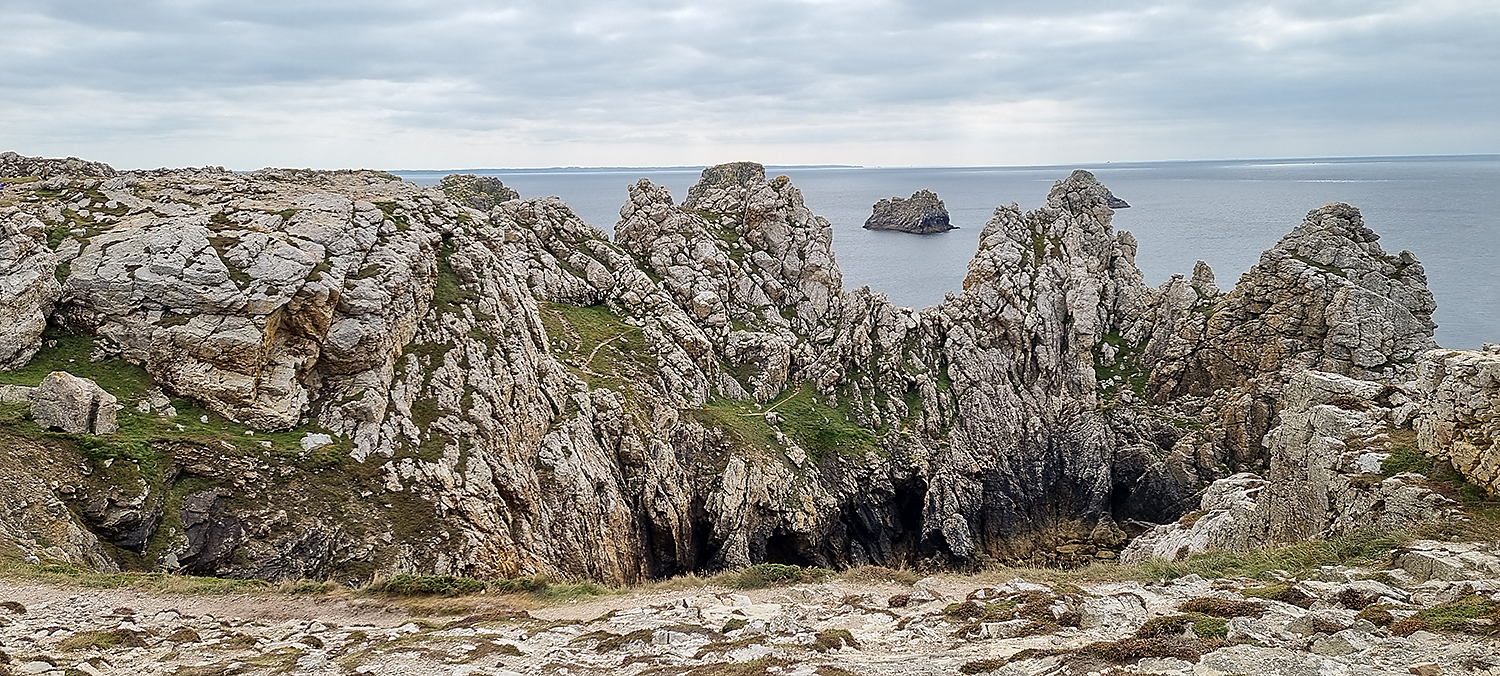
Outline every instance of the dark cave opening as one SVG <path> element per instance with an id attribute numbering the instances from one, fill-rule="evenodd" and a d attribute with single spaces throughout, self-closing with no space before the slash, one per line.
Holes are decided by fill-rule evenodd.
<path id="1" fill-rule="evenodd" d="M 765 562 L 792 565 L 807 565 L 808 558 L 801 552 L 801 544 L 794 534 L 777 531 L 767 538 L 765 545 Z"/>

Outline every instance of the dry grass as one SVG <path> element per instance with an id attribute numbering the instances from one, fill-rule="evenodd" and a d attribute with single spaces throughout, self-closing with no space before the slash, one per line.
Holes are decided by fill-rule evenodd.
<path id="1" fill-rule="evenodd" d="M 93 650 L 104 650 L 119 647 L 137 648 L 147 646 L 141 633 L 120 629 L 106 631 L 92 631 L 80 632 L 66 638 L 56 644 L 56 649 L 64 651 Z"/>

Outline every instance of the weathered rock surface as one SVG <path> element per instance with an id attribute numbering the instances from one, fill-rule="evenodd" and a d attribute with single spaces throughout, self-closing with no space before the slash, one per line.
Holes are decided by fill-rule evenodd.
<path id="1" fill-rule="evenodd" d="M 1277 590 L 1250 580 L 1208 580 L 1192 575 L 1158 583 L 1095 581 L 1056 585 L 1016 578 L 999 584 L 970 578 L 929 577 L 914 585 L 840 580 L 741 591 L 705 586 L 670 592 L 644 591 L 522 611 L 504 605 L 513 599 L 489 595 L 453 600 L 472 608 L 466 615 L 427 619 L 380 607 L 373 598 L 259 595 L 218 597 L 143 594 L 132 590 L 71 589 L 0 582 L 0 635 L 13 665 L 38 664 L 34 673 L 134 675 L 200 673 L 427 676 L 557 673 L 801 675 L 854 673 L 878 676 L 989 673 L 1016 676 L 1112 674 L 1284 676 L 1435 674 L 1497 674 L 1496 641 L 1482 620 L 1435 627 L 1424 619 L 1497 604 L 1487 597 L 1500 587 L 1493 546 L 1420 542 L 1385 570 L 1327 566 L 1281 583 L 1297 604 L 1265 597 Z M 1459 576 L 1428 575 L 1446 565 L 1463 566 Z"/>
<path id="2" fill-rule="evenodd" d="M 45 224 L 40 220 L 13 207 L 7 208 L 0 207 L 0 369 L 19 367 L 28 362 L 40 347 L 40 337 L 60 293 L 60 285 L 54 273 L 58 260 L 47 244 Z"/>
<path id="3" fill-rule="evenodd" d="M 1416 407 L 1414 393 L 1378 383 L 1315 371 L 1304 371 L 1293 377 L 1284 390 L 1278 425 L 1266 435 L 1272 458 L 1264 477 L 1244 472 L 1214 482 L 1205 490 L 1197 511 L 1179 523 L 1159 526 L 1134 540 L 1122 554 L 1122 561 L 1137 562 L 1150 558 L 1173 560 L 1208 551 L 1240 551 L 1344 534 L 1363 529 L 1394 530 L 1457 517 L 1454 502 L 1425 487 L 1421 474 L 1381 475 L 1382 464 L 1393 449 L 1392 431 L 1402 425 Z"/>
<path id="4" fill-rule="evenodd" d="M 1367 420 L 1340 422 L 1305 396 L 1309 422 L 1286 426 L 1286 442 L 1261 443 L 1281 409 L 1287 381 L 1310 365 L 1359 378 L 1398 378 L 1430 343 L 1432 301 L 1415 258 L 1385 256 L 1350 206 L 1317 209 L 1232 290 L 1221 294 L 1207 265 L 1152 290 L 1134 265 L 1135 239 L 1112 229 L 1108 190 L 1086 171 L 1058 182 L 1041 208 L 1000 207 L 985 227 L 963 289 L 938 306 L 912 311 L 866 289 L 843 290 L 828 222 L 808 210 L 797 187 L 751 162 L 710 167 L 682 204 L 649 180 L 631 185 L 612 240 L 553 198 L 498 201 L 481 210 L 377 172 L 158 170 L 100 180 L 63 176 L 49 188 L 15 182 L 0 200 L 12 220 L 39 220 L 54 263 L 37 258 L 41 277 L 64 280 L 56 303 L 35 305 L 65 343 L 90 349 L 91 367 L 142 373 L 138 389 L 119 393 L 125 430 L 81 462 L 95 473 L 76 484 L 67 519 L 154 568 L 238 577 L 363 579 L 402 572 L 503 576 L 527 574 L 623 581 L 767 561 L 840 567 L 871 563 L 975 566 L 998 561 L 1062 564 L 1114 558 L 1132 521 L 1168 522 L 1189 511 L 1203 484 L 1240 471 L 1273 472 L 1302 453 L 1331 459 L 1338 447 L 1319 441 L 1324 418 L 1366 436 Z M 44 364 L 61 354 L 22 331 L 17 352 Z M 1310 478 L 1296 485 L 1305 504 L 1325 504 Z M 1324 515 L 1281 531 L 1322 533 Z M 316 433 L 332 443 L 302 447 Z"/>
<path id="5" fill-rule="evenodd" d="M 1418 363 L 1416 388 L 1429 404 L 1421 408 L 1415 420 L 1419 448 L 1426 454 L 1447 460 L 1471 482 L 1482 487 L 1491 495 L 1500 495 L 1500 347 L 1488 346 L 1483 351 L 1434 351 L 1423 355 Z"/>
<path id="6" fill-rule="evenodd" d="M 119 566 L 94 532 L 70 513 L 70 502 L 80 484 L 93 469 L 76 457 L 67 457 L 40 443 L 8 436 L 5 443 L 0 445 L 0 461 L 6 466 L 26 470 L 0 472 L 0 533 L 0 549 L 8 559 L 16 556 L 30 563 L 55 563 L 91 568 L 104 572 L 117 572 Z"/>
<path id="7" fill-rule="evenodd" d="M 872 208 L 872 214 L 864 224 L 862 228 L 876 230 L 889 230 L 919 234 L 930 234 L 948 231 L 957 227 L 951 225 L 946 207 L 936 194 L 928 190 L 919 190 L 908 198 L 894 197 L 878 201 Z"/>
<path id="8" fill-rule="evenodd" d="M 77 377 L 63 371 L 54 371 L 44 378 L 30 396 L 30 413 L 33 420 L 42 428 L 64 432 L 98 435 L 111 434 L 119 430 L 116 418 L 117 399 L 90 380 Z"/>
<path id="9" fill-rule="evenodd" d="M 441 179 L 438 186 L 445 196 L 456 203 L 483 211 L 488 211 L 497 204 L 514 199 L 519 199 L 520 195 L 514 190 L 505 186 L 499 178 L 487 176 L 483 177 L 471 174 L 452 174 Z"/>

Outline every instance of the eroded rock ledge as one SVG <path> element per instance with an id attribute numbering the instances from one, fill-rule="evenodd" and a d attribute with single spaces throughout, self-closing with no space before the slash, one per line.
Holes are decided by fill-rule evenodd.
<path id="1" fill-rule="evenodd" d="M 580 220 L 557 198 L 517 199 L 489 184 L 476 204 L 374 172 L 162 170 L 9 182 L 0 201 L 5 308 L 17 321 L 0 324 L 0 354 L 9 384 L 37 369 L 72 364 L 121 399 L 120 432 L 83 455 L 41 449 L 22 421 L 6 424 L 17 453 L 57 457 L 45 466 L 2 465 L 29 504 L 69 504 L 61 518 L 86 535 L 50 549 L 20 526 L 0 530 L 8 545 L 67 559 L 239 577 L 363 579 L 402 571 L 503 577 L 529 573 L 617 582 L 767 561 L 839 567 L 863 564 L 969 566 L 998 562 L 1068 563 L 1115 557 L 1133 533 L 1192 511 L 1210 481 L 1249 471 L 1274 481 L 1284 459 L 1303 452 L 1331 458 L 1337 449 L 1298 442 L 1328 402 L 1295 394 L 1305 369 L 1390 385 L 1416 404 L 1422 397 L 1405 384 L 1431 343 L 1433 301 L 1414 255 L 1387 255 L 1350 205 L 1317 208 L 1226 293 L 1206 265 L 1151 289 L 1134 266 L 1135 239 L 1112 228 L 1107 188 L 1081 170 L 1058 182 L 1041 208 L 999 207 L 984 228 L 961 293 L 921 311 L 897 306 L 867 288 L 844 290 L 827 221 L 808 211 L 796 186 L 751 162 L 709 168 L 682 205 L 647 179 L 630 186 L 612 237 Z M 1381 386 L 1348 385 L 1386 413 L 1346 423 L 1374 440 L 1383 424 L 1402 429 L 1412 414 Z M 1318 498 L 1330 507 L 1425 497 L 1356 479 Z M 1261 539 L 1319 532 L 1320 522 L 1280 525 Z M 316 433 L 336 443 L 302 447 Z M 1422 518 L 1444 516 L 1435 501 Z"/>

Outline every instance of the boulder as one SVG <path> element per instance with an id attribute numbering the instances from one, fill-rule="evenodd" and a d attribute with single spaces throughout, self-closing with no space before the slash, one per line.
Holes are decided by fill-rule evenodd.
<path id="1" fill-rule="evenodd" d="M 74 376 L 63 371 L 54 371 L 44 378 L 33 394 L 31 400 L 31 416 L 40 427 L 72 433 L 111 434 L 118 430 L 116 419 L 117 399 L 91 380 Z"/>
<path id="2" fill-rule="evenodd" d="M 957 227 L 950 224 L 948 213 L 944 204 L 935 193 L 928 190 L 919 190 L 906 200 L 898 196 L 881 200 L 874 205 L 872 214 L 862 227 L 873 230 L 889 230 L 919 234 L 930 234 L 948 231 Z"/>

